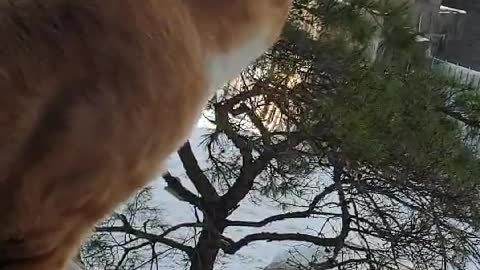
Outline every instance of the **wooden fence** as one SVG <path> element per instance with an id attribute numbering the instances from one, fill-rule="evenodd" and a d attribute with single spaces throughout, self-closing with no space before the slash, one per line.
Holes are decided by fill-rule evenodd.
<path id="1" fill-rule="evenodd" d="M 475 88 L 480 89 L 480 72 L 472 69 L 468 67 L 466 67 L 456 64 L 440 59 L 433 57 L 431 66 L 433 70 L 439 71 L 445 74 L 449 77 L 456 81 L 464 84 L 468 84 Z"/>

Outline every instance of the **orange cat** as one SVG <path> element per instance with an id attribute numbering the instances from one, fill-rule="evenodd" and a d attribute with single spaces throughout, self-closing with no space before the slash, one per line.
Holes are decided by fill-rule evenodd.
<path id="1" fill-rule="evenodd" d="M 77 250 L 81 242 L 96 222 L 158 174 L 166 158 L 185 142 L 212 92 L 233 77 L 275 42 L 285 21 L 292 0 L 2 0 L 0 4 L 0 270 L 60 270 Z"/>

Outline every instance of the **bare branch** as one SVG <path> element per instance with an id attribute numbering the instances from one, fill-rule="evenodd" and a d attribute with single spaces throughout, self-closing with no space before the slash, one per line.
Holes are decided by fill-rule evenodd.
<path id="1" fill-rule="evenodd" d="M 164 180 L 168 183 L 166 188 L 169 192 L 180 200 L 187 202 L 197 207 L 200 207 L 201 203 L 200 202 L 200 198 L 191 192 L 183 186 L 178 178 L 173 176 L 168 172 L 163 175 Z"/>
<path id="2" fill-rule="evenodd" d="M 147 240 L 152 243 L 161 243 L 184 252 L 190 257 L 193 253 L 193 248 L 177 242 L 171 239 L 166 238 L 162 236 L 135 229 L 131 226 L 127 219 L 125 215 L 117 215 L 120 220 L 122 221 L 123 225 L 121 226 L 100 227 L 96 227 L 94 231 L 98 232 L 119 233 L 123 233 L 133 235 L 138 238 Z"/>
<path id="3" fill-rule="evenodd" d="M 337 245 L 338 239 L 336 238 L 323 238 L 315 236 L 305 234 L 295 233 L 258 233 L 249 235 L 236 242 L 230 242 L 227 246 L 223 248 L 225 253 L 230 254 L 235 254 L 237 251 L 251 243 L 257 241 L 269 241 L 267 242 L 276 241 L 295 241 L 315 244 L 318 246 L 333 247 Z"/>
<path id="4" fill-rule="evenodd" d="M 298 212 L 293 212 L 271 216 L 260 221 L 235 221 L 227 220 L 224 224 L 228 227 L 238 226 L 239 227 L 262 227 L 274 222 L 276 222 L 289 219 L 306 218 L 311 216 L 316 213 L 308 211 L 300 211 Z"/>
<path id="5" fill-rule="evenodd" d="M 235 221 L 227 220 L 225 224 L 227 226 L 257 227 L 262 227 L 271 223 L 288 219 L 305 218 L 315 215 L 340 216 L 341 214 L 330 213 L 322 212 L 315 211 L 315 208 L 321 200 L 323 200 L 326 196 L 334 191 L 336 187 L 334 183 L 324 189 L 321 193 L 316 196 L 309 205 L 307 211 L 302 211 L 292 212 L 271 216 L 260 221 L 255 222 L 253 221 Z"/>
<path id="6" fill-rule="evenodd" d="M 480 128 L 480 121 L 473 119 L 469 118 L 462 113 L 446 107 L 441 107 L 443 108 L 439 108 L 439 111 L 455 119 L 456 120 L 461 122 L 471 127 Z"/>
<path id="7" fill-rule="evenodd" d="M 182 228 L 204 228 L 207 226 L 203 223 L 194 222 L 190 223 L 184 223 L 178 224 L 167 229 L 160 235 L 158 236 L 161 237 L 165 237 L 169 234 L 173 232 Z"/>
<path id="8" fill-rule="evenodd" d="M 219 201 L 219 196 L 217 192 L 198 164 L 196 157 L 194 155 L 189 142 L 187 142 L 179 149 L 178 154 L 189 178 L 191 180 L 195 187 L 201 195 L 203 200 L 208 201 Z"/>

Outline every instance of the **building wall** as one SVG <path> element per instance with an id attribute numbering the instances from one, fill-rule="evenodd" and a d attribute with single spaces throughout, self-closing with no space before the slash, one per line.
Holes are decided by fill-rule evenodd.
<path id="1" fill-rule="evenodd" d="M 443 0 L 443 4 L 455 8 L 462 9 L 467 11 L 466 20 L 464 24 L 462 37 L 458 40 L 449 40 L 444 48 L 440 51 L 438 53 L 437 57 L 448 61 L 454 63 L 477 70 L 480 70 L 480 0 Z"/>
<path id="2" fill-rule="evenodd" d="M 433 32 L 436 26 L 439 15 L 441 2 L 443 0 L 409 0 L 413 7 L 413 16 L 418 29 L 422 33 L 429 33 Z"/>

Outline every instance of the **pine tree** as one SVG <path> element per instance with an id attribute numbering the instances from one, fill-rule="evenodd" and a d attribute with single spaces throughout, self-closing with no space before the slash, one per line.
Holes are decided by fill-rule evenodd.
<path id="1" fill-rule="evenodd" d="M 87 264 L 132 268 L 158 260 L 158 243 L 185 255 L 191 269 L 211 270 L 221 254 L 235 254 L 249 244 L 258 241 L 293 241 L 315 245 L 323 256 L 301 269 L 440 269 L 465 269 L 468 262 L 480 265 L 479 232 L 480 210 L 479 185 L 480 167 L 477 149 L 480 124 L 480 101 L 476 90 L 448 79 L 430 70 L 423 48 L 416 41 L 417 34 L 409 14 L 411 7 L 398 1 L 376 0 L 296 0 L 289 23 L 280 42 L 209 105 L 216 128 L 205 138 L 204 145 L 209 155 L 210 168 L 201 169 L 189 143 L 178 152 L 189 178 L 200 194 L 195 194 L 184 188 L 178 178 L 169 174 L 163 176 L 169 188 L 180 199 L 191 204 L 202 216 L 196 215 L 196 221 L 167 227 L 152 222 L 151 209 L 140 196 L 121 214 L 113 217 L 97 228 L 98 233 L 86 247 Z M 260 221 L 232 220 L 230 216 L 248 195 L 268 197 L 283 207 L 284 213 L 268 217 Z M 298 218 L 314 218 L 318 220 L 319 230 L 316 234 L 268 232 L 266 224 Z M 239 240 L 229 239 L 224 233 L 228 227 L 263 228 L 262 232 L 252 233 Z M 189 238 L 181 242 L 169 235 L 181 229 L 189 229 Z M 131 237 L 119 243 L 110 238 L 113 233 L 122 233 Z M 123 249 L 129 252 L 102 254 L 99 250 L 119 251 Z M 136 220 L 143 215 L 150 217 L 143 223 Z M 153 254 L 145 259 L 145 249 Z"/>

